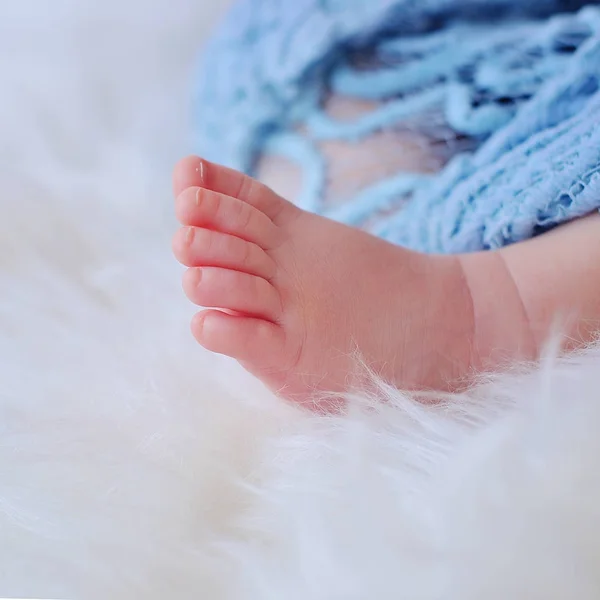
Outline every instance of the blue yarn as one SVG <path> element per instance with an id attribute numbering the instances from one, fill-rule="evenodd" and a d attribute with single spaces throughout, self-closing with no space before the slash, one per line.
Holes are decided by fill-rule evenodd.
<path id="1" fill-rule="evenodd" d="M 304 171 L 306 184 L 299 203 L 305 208 L 357 226 L 364 226 L 389 241 L 428 252 L 459 252 L 495 248 L 526 239 L 563 222 L 600 208 L 600 1 L 568 0 L 299 0 L 238 0 L 225 22 L 205 50 L 199 74 L 197 99 L 199 151 L 206 157 L 252 174 L 256 159 L 262 152 L 277 153 L 297 162 Z M 474 140 L 473 150 L 457 155 L 435 177 L 397 173 L 362 190 L 341 207 L 328 208 L 323 201 L 327 167 L 317 147 L 320 139 L 356 141 L 377 131 L 435 110 L 449 128 Z M 352 122 L 340 122 L 322 112 L 322 100 L 327 89 L 343 95 L 382 102 L 376 110 Z M 354 55 L 371 56 L 379 65 L 373 70 L 358 69 L 353 62 Z M 371 219 L 379 211 L 386 211 L 386 220 Z"/>

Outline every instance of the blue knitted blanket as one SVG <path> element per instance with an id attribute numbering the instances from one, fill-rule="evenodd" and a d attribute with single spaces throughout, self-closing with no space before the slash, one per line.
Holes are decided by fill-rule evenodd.
<path id="1" fill-rule="evenodd" d="M 600 207 L 600 2 L 569 0 L 269 0 L 239 0 L 203 52 L 196 100 L 199 150 L 207 158 L 252 173 L 256 157 L 262 152 L 279 153 L 299 163 L 305 171 L 305 186 L 299 203 L 305 208 L 360 227 L 376 212 L 386 214 L 370 229 L 389 241 L 427 252 L 459 252 L 495 248 L 528 238 Z M 425 176 L 399 172 L 366 188 L 342 205 L 329 206 L 322 200 L 327 171 L 317 145 L 322 140 L 358 141 L 376 131 L 436 110 L 455 133 L 476 141 L 469 150 L 458 153 L 438 174 Z M 336 121 L 322 110 L 323 98 L 329 92 L 381 102 L 377 109 L 353 121 Z M 378 68 L 362 69 L 355 56 L 368 57 Z"/>

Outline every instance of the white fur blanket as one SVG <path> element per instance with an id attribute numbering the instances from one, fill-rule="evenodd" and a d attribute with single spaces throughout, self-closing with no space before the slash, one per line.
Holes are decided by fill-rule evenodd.
<path id="1" fill-rule="evenodd" d="M 219 600 L 373 600 L 589 599 L 600 597 L 600 353 L 597 347 L 564 363 L 549 361 L 531 372 L 513 373 L 436 407 L 424 407 L 392 390 L 381 390 L 389 399 L 370 408 L 366 397 L 347 418 L 309 416 L 274 399 L 234 364 L 207 355 L 192 341 L 187 324 L 193 310 L 179 291 L 179 270 L 168 250 L 173 227 L 169 180 L 170 165 L 187 150 L 188 80 L 200 39 L 221 7 L 210 0 L 22 0 L 0 5 L 1 133 L 0 162 L 0 596 L 77 599 L 188 598 Z"/>

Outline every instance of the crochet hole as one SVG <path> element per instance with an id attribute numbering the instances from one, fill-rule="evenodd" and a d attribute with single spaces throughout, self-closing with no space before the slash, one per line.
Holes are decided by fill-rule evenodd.
<path id="1" fill-rule="evenodd" d="M 556 204 L 560 207 L 565 208 L 569 207 L 572 203 L 573 199 L 571 195 L 567 193 L 562 193 L 559 197 Z"/>
<path id="2" fill-rule="evenodd" d="M 456 75 L 460 82 L 465 83 L 473 83 L 474 79 L 475 67 L 471 64 L 462 66 L 457 69 Z"/>
<path id="3" fill-rule="evenodd" d="M 552 45 L 552 51 L 561 54 L 573 54 L 579 47 L 591 34 L 590 29 L 586 27 L 579 30 L 566 31 L 558 34 L 554 39 Z"/>
<path id="4" fill-rule="evenodd" d="M 569 193 L 573 196 L 575 196 L 579 194 L 584 191 L 585 187 L 582 182 L 577 182 L 579 183 L 574 184 L 569 191 Z"/>
<path id="5" fill-rule="evenodd" d="M 583 82 L 579 90 L 581 94 L 588 96 L 595 94 L 599 90 L 599 85 L 598 78 L 590 76 Z"/>
<path id="6" fill-rule="evenodd" d="M 507 96 L 501 96 L 503 97 L 496 98 L 495 101 L 497 104 L 504 105 L 511 105 L 515 103 L 515 99 Z"/>

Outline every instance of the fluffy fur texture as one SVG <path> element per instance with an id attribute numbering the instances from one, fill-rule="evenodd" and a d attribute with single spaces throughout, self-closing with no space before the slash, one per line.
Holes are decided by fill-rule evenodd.
<path id="1" fill-rule="evenodd" d="M 440 405 L 419 404 L 392 389 L 379 388 L 352 398 L 350 414 L 344 417 L 310 415 L 277 401 L 233 364 L 207 355 L 190 339 L 187 322 L 193 311 L 179 292 L 179 269 L 168 253 L 172 222 L 168 175 L 172 162 L 186 150 L 186 82 L 201 31 L 218 7 L 198 0 L 108 1 L 3 2 L 0 23 L 1 113 L 0 320 L 0 596 L 75 598 L 199 598 L 215 600 L 326 599 L 588 599 L 600 595 L 597 560 L 600 555 L 600 348 L 493 379 L 466 395 L 446 398 Z"/>

